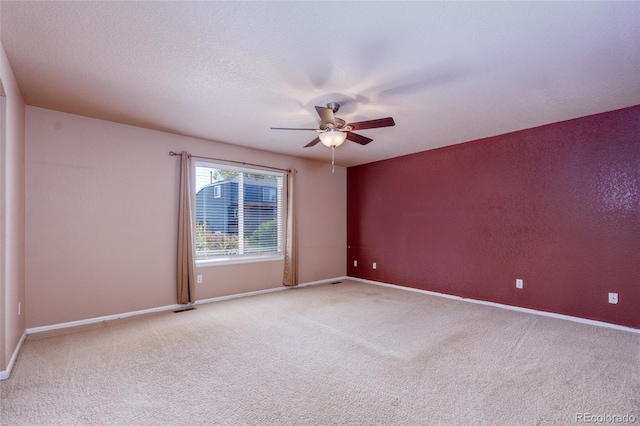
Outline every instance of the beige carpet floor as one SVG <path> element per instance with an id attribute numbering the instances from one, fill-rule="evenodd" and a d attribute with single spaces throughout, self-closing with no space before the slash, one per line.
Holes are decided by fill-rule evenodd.
<path id="1" fill-rule="evenodd" d="M 640 425 L 640 334 L 588 325 L 367 284 L 346 281 L 336 285 L 319 285 L 199 306 L 197 310 L 179 313 L 163 312 L 92 325 L 31 335 L 27 338 L 10 378 L 0 383 L 0 423 L 4 425 L 400 425 L 579 425 L 580 416 L 630 416 Z"/>

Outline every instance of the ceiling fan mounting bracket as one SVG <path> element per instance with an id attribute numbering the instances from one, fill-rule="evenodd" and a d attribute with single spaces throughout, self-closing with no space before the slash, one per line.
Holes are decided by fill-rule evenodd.
<path id="1" fill-rule="evenodd" d="M 340 104 L 339 104 L 335 102 L 331 102 L 326 104 L 326 107 L 332 110 L 334 114 L 340 109 Z"/>

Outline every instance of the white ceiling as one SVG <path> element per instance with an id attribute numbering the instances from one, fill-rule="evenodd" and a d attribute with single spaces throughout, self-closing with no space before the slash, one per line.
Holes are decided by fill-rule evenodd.
<path id="1" fill-rule="evenodd" d="M 269 127 L 316 127 L 319 119 L 313 107 L 335 101 L 343 104 L 338 116 L 350 122 L 393 116 L 397 126 L 357 132 L 375 141 L 364 147 L 348 141 L 336 150 L 336 164 L 351 166 L 624 107 L 640 104 L 640 2 L 162 2 L 0 2 L 0 38 L 27 104 L 51 109 L 316 160 L 330 161 L 330 150 L 320 144 L 308 149 L 302 147 L 317 136 L 313 131 L 276 131 Z"/>

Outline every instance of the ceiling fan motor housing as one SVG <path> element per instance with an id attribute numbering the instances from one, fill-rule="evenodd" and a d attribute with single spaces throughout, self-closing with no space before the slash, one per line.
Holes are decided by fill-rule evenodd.
<path id="1" fill-rule="evenodd" d="M 344 131 L 348 131 L 352 130 L 352 126 L 347 125 L 345 121 L 342 119 L 335 117 L 335 124 L 331 123 L 325 123 L 321 125 L 319 131 L 328 131 L 333 130 Z"/>

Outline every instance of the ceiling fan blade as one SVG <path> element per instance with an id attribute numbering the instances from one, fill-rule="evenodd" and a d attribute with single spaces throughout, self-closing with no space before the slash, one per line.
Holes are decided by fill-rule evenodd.
<path id="1" fill-rule="evenodd" d="M 318 129 L 312 128 L 291 128 L 275 127 L 271 127 L 272 130 L 310 130 L 314 131 Z"/>
<path id="2" fill-rule="evenodd" d="M 384 127 L 394 126 L 396 124 L 391 116 L 386 118 L 377 119 L 371 120 L 358 122 L 348 124 L 355 130 L 359 130 L 375 128 Z"/>
<path id="3" fill-rule="evenodd" d="M 333 110 L 329 108 L 323 107 L 315 106 L 315 108 L 321 118 L 321 126 L 330 123 L 334 125 L 335 126 L 336 125 L 335 116 Z"/>
<path id="4" fill-rule="evenodd" d="M 318 137 L 316 137 L 316 138 L 306 145 L 305 144 L 304 148 L 316 146 L 315 145 L 320 142 L 320 138 Z"/>
<path id="5" fill-rule="evenodd" d="M 373 139 L 368 138 L 364 136 L 354 133 L 350 132 L 346 132 L 346 139 L 357 143 L 363 145 L 365 145 L 373 141 Z"/>

